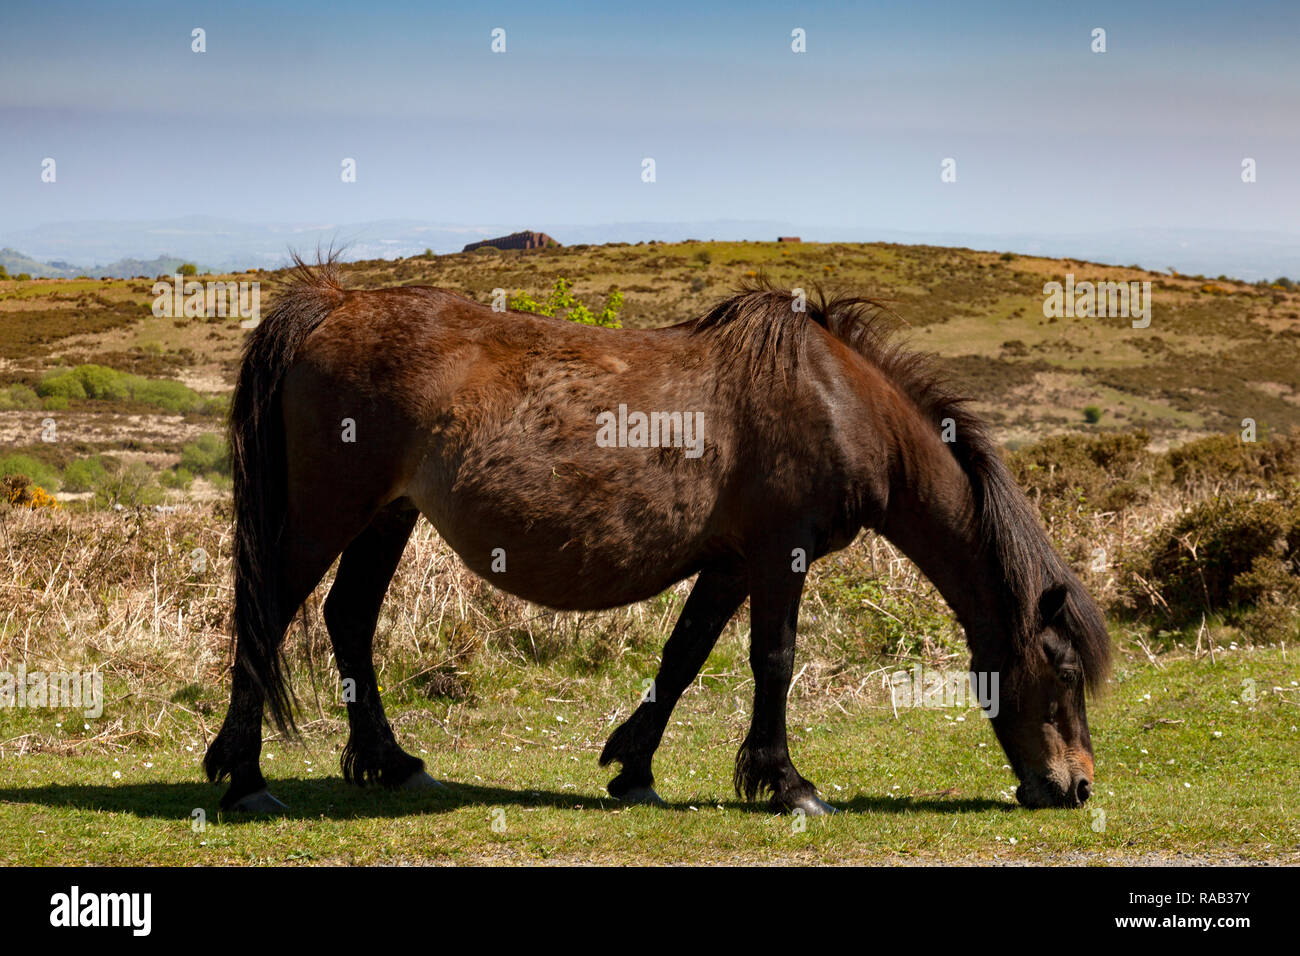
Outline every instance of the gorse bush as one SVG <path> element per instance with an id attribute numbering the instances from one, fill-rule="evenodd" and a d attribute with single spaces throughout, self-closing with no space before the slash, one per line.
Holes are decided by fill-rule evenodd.
<path id="1" fill-rule="evenodd" d="M 1244 442 L 1234 435 L 1215 435 L 1191 442 L 1170 450 L 1166 455 L 1175 485 L 1185 490 L 1191 490 L 1200 486 L 1276 487 L 1300 476 L 1300 435 L 1292 434 L 1264 442 Z"/>
<path id="2" fill-rule="evenodd" d="M 45 489 L 31 483 L 25 475 L 13 474 L 0 478 L 0 501 L 10 505 L 35 509 L 46 508 L 55 510 L 59 507 L 58 502 Z"/>
<path id="3" fill-rule="evenodd" d="M 1018 483 L 1033 498 L 1061 499 L 1096 510 L 1113 510 L 1144 499 L 1162 471 L 1160 459 L 1145 449 L 1150 437 L 1145 431 L 1097 436 L 1059 435 L 1013 452 L 1008 459 L 1009 466 Z"/>
<path id="4" fill-rule="evenodd" d="M 1129 560 L 1130 567 L 1148 581 L 1161 597 L 1155 606 L 1175 624 L 1190 624 L 1205 614 L 1236 611 L 1267 599 L 1285 599 L 1296 594 L 1295 575 L 1300 554 L 1300 500 L 1265 500 L 1240 493 L 1201 502 L 1151 536 L 1146 548 Z"/>
<path id="5" fill-rule="evenodd" d="M 1157 630 L 1198 628 L 1203 619 L 1236 628 L 1237 640 L 1293 640 L 1300 635 L 1300 434 L 1267 441 L 1243 442 L 1238 435 L 1210 436 L 1162 453 L 1148 451 L 1146 432 L 1090 436 L 1060 435 L 1010 453 L 1007 460 L 1014 476 L 1034 501 L 1062 552 L 1076 568 L 1087 568 L 1101 551 L 1102 567 L 1091 581 L 1113 613 Z M 1116 555 L 1113 568 L 1106 558 L 1107 551 Z"/>

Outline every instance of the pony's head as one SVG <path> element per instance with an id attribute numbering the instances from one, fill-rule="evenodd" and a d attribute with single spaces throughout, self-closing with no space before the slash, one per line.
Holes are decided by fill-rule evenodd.
<path id="1" fill-rule="evenodd" d="M 1079 806 L 1091 796 L 1094 769 L 1084 692 L 1099 688 L 1109 672 L 1111 646 L 1101 610 L 1049 540 L 1038 513 L 1017 484 L 987 426 L 949 386 L 927 358 L 898 346 L 883 326 L 880 306 L 863 298 L 819 298 L 808 302 L 807 316 L 875 365 L 912 403 L 926 427 L 961 467 L 965 482 L 945 489 L 935 470 L 924 476 L 902 472 L 911 483 L 930 482 L 925 500 L 912 496 L 892 523 L 896 538 L 911 539 L 908 553 L 940 587 L 961 618 L 972 650 L 972 672 L 997 698 L 983 702 L 998 738 L 1020 783 L 1016 798 L 1028 807 Z M 955 518 L 949 540 L 924 538 L 912 526 L 916 510 L 944 511 Z M 788 298 L 769 290 L 743 298 L 746 303 L 769 296 L 768 316 L 789 311 Z M 758 342 L 775 342 L 784 325 L 768 321 L 754 324 L 765 335 Z M 943 518 L 929 526 L 944 528 Z M 734 314 L 718 309 L 719 318 Z"/>
<path id="2" fill-rule="evenodd" d="M 995 733 L 1020 783 L 1015 796 L 1024 807 L 1080 807 L 1092 793 L 1094 771 L 1093 752 L 1086 711 L 1085 690 L 1098 684 L 1104 677 L 1108 639 L 1104 625 L 1093 601 L 1076 581 L 1050 586 L 1041 593 L 1029 639 L 996 662 L 1001 671 L 997 684 L 998 698 L 988 710 Z M 976 653 L 972 666 L 979 671 L 981 654 Z"/>

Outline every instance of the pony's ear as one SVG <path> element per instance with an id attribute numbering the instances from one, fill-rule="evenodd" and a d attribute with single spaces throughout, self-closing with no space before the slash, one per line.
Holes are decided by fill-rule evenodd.
<path id="1" fill-rule="evenodd" d="M 1052 624 L 1060 614 L 1063 609 L 1068 593 L 1068 587 L 1063 584 L 1057 584 L 1049 587 L 1040 595 L 1039 610 L 1041 626 L 1046 627 Z"/>

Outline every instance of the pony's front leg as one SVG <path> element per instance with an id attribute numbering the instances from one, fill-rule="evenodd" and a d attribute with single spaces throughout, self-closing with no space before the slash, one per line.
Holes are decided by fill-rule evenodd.
<path id="1" fill-rule="evenodd" d="M 798 810 L 813 816 L 837 812 L 818 797 L 816 787 L 798 773 L 789 755 L 786 720 L 787 696 L 793 675 L 798 611 L 805 573 L 791 570 L 784 562 L 755 570 L 751 593 L 751 636 L 750 663 L 755 682 L 754 706 L 750 729 L 737 754 L 734 782 L 737 793 L 753 801 L 763 790 L 772 794 L 772 807 L 779 812 Z"/>

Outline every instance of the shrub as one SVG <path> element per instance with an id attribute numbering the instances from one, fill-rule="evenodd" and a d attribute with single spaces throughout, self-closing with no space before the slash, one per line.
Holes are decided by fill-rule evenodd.
<path id="1" fill-rule="evenodd" d="M 128 399 L 131 395 L 131 388 L 126 380 L 128 376 L 107 367 L 96 365 L 81 365 L 71 372 L 79 381 L 88 399 L 111 401 L 120 401 Z"/>
<path id="2" fill-rule="evenodd" d="M 51 401 L 66 403 L 71 400 L 136 401 L 173 413 L 213 413 L 225 408 L 222 400 L 205 398 L 182 383 L 169 379 L 152 379 L 93 364 L 87 364 L 68 369 L 58 369 L 47 374 L 37 386 L 37 394 L 46 399 L 46 407 L 52 407 Z"/>
<path id="3" fill-rule="evenodd" d="M 1300 434 L 1293 434 L 1266 442 L 1244 442 L 1234 435 L 1215 435 L 1187 443 L 1169 451 L 1167 457 L 1175 484 L 1186 490 L 1205 485 L 1217 485 L 1228 482 L 1242 486 L 1258 486 L 1273 487 L 1289 477 L 1300 476 Z"/>
<path id="4" fill-rule="evenodd" d="M 1205 613 L 1234 610 L 1267 600 L 1282 599 L 1298 593 L 1287 579 L 1293 575 L 1300 552 L 1300 501 L 1261 500 L 1239 494 L 1201 502 L 1153 536 L 1144 552 L 1130 563 L 1159 592 L 1174 623 L 1191 623 Z"/>
<path id="5" fill-rule="evenodd" d="M 187 471 L 192 475 L 208 476 L 213 474 L 227 476 L 231 474 L 231 468 L 228 449 L 224 439 L 215 433 L 206 433 L 199 436 L 197 440 L 184 446 L 182 450 L 179 468 Z"/>
<path id="6" fill-rule="evenodd" d="M 516 293 L 507 303 L 510 309 L 549 316 L 559 315 L 575 323 L 613 328 L 621 328 L 617 315 L 624 302 L 623 294 L 616 289 L 610 295 L 604 308 L 598 313 L 594 313 L 586 306 L 578 301 L 571 291 L 571 281 L 564 278 L 558 278 L 551 292 L 545 300 L 538 302 L 522 291 Z"/>
<path id="7" fill-rule="evenodd" d="M 37 394 L 44 398 L 62 399 L 66 401 L 74 399 L 83 399 L 87 397 L 83 384 L 71 369 L 60 372 L 49 373 L 38 385 Z"/>
<path id="8" fill-rule="evenodd" d="M 193 276 L 197 274 L 197 268 L 195 264 L 191 263 L 183 263 L 179 268 L 179 274 L 186 276 Z"/>
<path id="9" fill-rule="evenodd" d="M 1083 412 L 1085 420 L 1091 424 L 1096 424 L 1100 422 L 1103 412 L 1100 407 L 1093 405 L 1089 405 L 1084 408 Z"/>
<path id="10" fill-rule="evenodd" d="M 0 388 L 0 410 L 29 410 L 41 407 L 41 402 L 35 391 L 23 384 L 15 384 L 5 388 Z"/>
<path id="11" fill-rule="evenodd" d="M 1099 510 L 1109 510 L 1127 504 L 1144 496 L 1144 485 L 1150 485 L 1160 472 L 1160 463 L 1145 449 L 1150 437 L 1145 431 L 1095 436 L 1067 435 L 1053 436 L 1038 444 L 1018 449 L 1009 456 L 1008 464 L 1018 483 L 1032 496 L 1082 501 Z"/>
<path id="12" fill-rule="evenodd" d="M 182 383 L 173 380 L 140 378 L 131 383 L 130 393 L 133 399 L 156 407 L 169 412 L 180 413 L 199 410 L 205 405 L 203 398 Z"/>
<path id="13" fill-rule="evenodd" d="M 33 509 L 42 508 L 58 508 L 58 503 L 45 489 L 33 484 L 25 475 L 13 474 L 0 479 L 0 500 L 12 505 L 28 507 Z"/>
<path id="14" fill-rule="evenodd" d="M 57 469 L 27 455 L 13 454 L 0 459 L 0 477 L 22 476 L 29 482 L 50 490 L 58 490 L 62 485 Z"/>
<path id="15" fill-rule="evenodd" d="M 94 483 L 95 501 L 97 505 L 107 508 L 123 507 L 133 509 L 151 506 L 163 500 L 162 491 L 151 468 L 142 462 L 134 461 L 127 465 L 114 462 L 106 470 L 104 476 Z"/>
<path id="16" fill-rule="evenodd" d="M 159 480 L 163 487 L 171 489 L 186 490 L 192 485 L 194 474 L 185 467 L 177 467 L 174 471 L 168 470 L 161 473 Z"/>
<path id="17" fill-rule="evenodd" d="M 79 459 L 68 464 L 63 473 L 63 489 L 70 492 L 84 492 L 94 490 L 97 484 L 107 477 L 108 471 L 103 460 L 99 455 L 87 458 Z"/>

